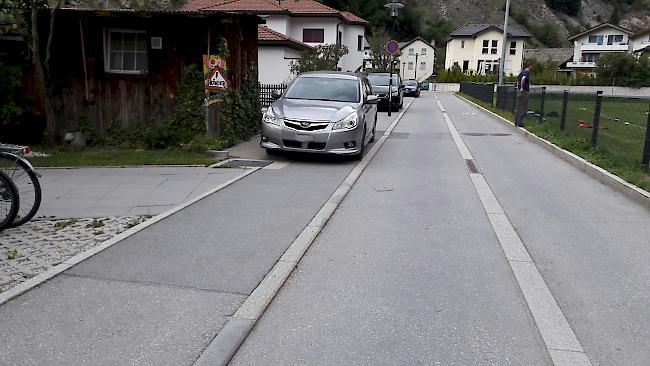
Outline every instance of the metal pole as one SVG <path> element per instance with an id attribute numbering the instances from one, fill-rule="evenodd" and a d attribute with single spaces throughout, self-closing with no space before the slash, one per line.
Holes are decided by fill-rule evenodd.
<path id="1" fill-rule="evenodd" d="M 417 52 L 415 55 L 416 56 L 414 68 L 414 78 L 417 82 L 417 74 L 418 60 L 418 56 L 419 56 Z"/>
<path id="2" fill-rule="evenodd" d="M 642 163 L 646 168 L 649 166 L 650 160 L 650 107 L 649 109 L 648 120 L 646 129 L 645 138 L 644 149 L 643 147 Z"/>
<path id="3" fill-rule="evenodd" d="M 593 147 L 596 147 L 597 145 L 598 134 L 600 117 L 602 104 L 602 98 L 603 91 L 597 91 L 595 110 L 594 115 L 594 119 L 592 127 L 592 133 L 591 142 Z"/>
<path id="4" fill-rule="evenodd" d="M 393 57 L 391 54 L 389 61 L 389 80 L 388 101 L 388 116 L 391 116 L 392 106 L 392 86 L 393 66 Z"/>
<path id="5" fill-rule="evenodd" d="M 569 91 L 565 90 L 564 93 L 563 98 L 562 113 L 560 123 L 560 129 L 563 130 L 565 129 L 566 118 L 568 103 L 569 95 Z"/>
<path id="6" fill-rule="evenodd" d="M 507 35 L 508 23 L 510 3 L 510 0 L 506 0 L 506 5 L 504 23 L 503 29 L 502 48 L 502 52 L 500 60 L 499 73 L 499 80 L 498 85 L 504 85 L 504 72 L 506 52 Z"/>
<path id="7" fill-rule="evenodd" d="M 538 122 L 541 123 L 543 123 L 544 115 L 545 97 L 546 93 L 546 87 L 542 87 L 541 98 L 540 107 L 539 118 Z"/>

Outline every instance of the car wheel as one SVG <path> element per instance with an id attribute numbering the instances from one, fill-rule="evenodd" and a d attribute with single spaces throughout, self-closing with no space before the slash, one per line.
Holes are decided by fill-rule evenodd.
<path id="1" fill-rule="evenodd" d="M 365 141 L 366 131 L 367 133 L 366 127 L 364 127 L 363 134 L 363 136 L 361 140 L 361 145 L 358 153 L 355 157 L 356 160 L 360 160 L 363 158 L 365 150 Z"/>

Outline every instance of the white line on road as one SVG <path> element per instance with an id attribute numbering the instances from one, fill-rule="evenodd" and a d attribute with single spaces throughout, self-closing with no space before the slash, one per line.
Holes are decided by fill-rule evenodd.
<path id="1" fill-rule="evenodd" d="M 204 366 L 227 365 L 245 340 L 252 328 L 274 298 L 311 245 L 372 159 L 387 139 L 415 99 L 412 99 L 368 152 L 361 161 L 357 164 L 338 188 L 316 214 L 310 222 L 293 242 L 270 271 L 224 326 L 196 361 L 193 366 Z"/>
<path id="2" fill-rule="evenodd" d="M 548 352 L 555 366 L 588 366 L 592 365 L 576 336 L 543 279 L 540 273 L 493 192 L 485 180 L 482 174 L 470 172 L 470 176 L 476 191 L 488 216 L 489 220 L 512 271 L 528 305 L 530 311 L 544 341 Z M 449 130 L 463 159 L 473 160 L 471 153 L 463 141 L 444 107 L 436 94 L 436 100 L 446 122 Z"/>
<path id="3" fill-rule="evenodd" d="M 239 175 L 200 195 L 152 218 L 127 230 L 104 242 L 63 262 L 32 278 L 0 294 L 0 305 L 42 283 L 48 280 L 81 262 L 144 229 L 201 200 L 212 194 L 217 192 L 253 173 L 261 168 L 257 167 L 251 169 L 247 169 Z"/>

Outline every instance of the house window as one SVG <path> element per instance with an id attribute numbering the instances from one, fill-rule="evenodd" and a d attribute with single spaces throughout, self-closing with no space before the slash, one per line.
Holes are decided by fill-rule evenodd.
<path id="1" fill-rule="evenodd" d="M 425 55 L 427 54 L 427 50 L 426 48 L 422 48 L 421 51 L 420 55 Z"/>
<path id="2" fill-rule="evenodd" d="M 489 52 L 489 41 L 487 40 L 485 40 L 483 41 L 482 54 L 488 54 Z"/>
<path id="3" fill-rule="evenodd" d="M 594 44 L 602 45 L 603 43 L 604 36 L 602 35 L 591 35 L 593 36 L 589 36 L 589 43 Z"/>
<path id="4" fill-rule="evenodd" d="M 595 62 L 599 54 L 595 53 L 584 53 L 582 59 L 583 62 Z"/>
<path id="5" fill-rule="evenodd" d="M 414 54 L 414 50 L 413 48 L 409 48 L 409 56 L 413 56 Z"/>
<path id="6" fill-rule="evenodd" d="M 623 35 L 610 35 L 609 34 L 607 43 L 608 45 L 612 45 L 615 43 L 619 43 L 623 41 Z"/>
<path id="7" fill-rule="evenodd" d="M 426 70 L 426 62 L 421 62 L 420 65 L 420 70 Z"/>
<path id="8" fill-rule="evenodd" d="M 492 43 L 491 54 L 497 54 L 498 45 L 498 41 L 496 40 L 492 40 Z"/>
<path id="9" fill-rule="evenodd" d="M 465 41 L 463 40 L 461 40 L 461 49 L 464 49 L 465 47 Z"/>
<path id="10" fill-rule="evenodd" d="M 511 41 L 509 53 L 511 55 L 515 55 L 516 53 L 516 48 L 517 44 L 516 41 L 513 41 L 512 43 Z"/>
<path id="11" fill-rule="evenodd" d="M 308 43 L 323 43 L 324 41 L 324 29 L 309 29 L 305 28 L 304 30 L 303 28 L 303 42 Z"/>
<path id="12" fill-rule="evenodd" d="M 358 35 L 357 42 L 358 47 L 358 51 L 362 51 L 363 49 L 363 37 L 362 35 Z"/>
<path id="13" fill-rule="evenodd" d="M 413 62 L 408 62 L 408 70 L 413 70 Z"/>
<path id="14" fill-rule="evenodd" d="M 464 60 L 463 62 L 463 66 L 462 71 L 464 72 L 468 71 L 469 66 L 469 62 L 468 60 Z"/>
<path id="15" fill-rule="evenodd" d="M 144 31 L 122 30 L 108 30 L 105 53 L 105 68 L 107 72 L 124 73 L 143 74 L 147 72 L 147 46 L 146 35 Z"/>

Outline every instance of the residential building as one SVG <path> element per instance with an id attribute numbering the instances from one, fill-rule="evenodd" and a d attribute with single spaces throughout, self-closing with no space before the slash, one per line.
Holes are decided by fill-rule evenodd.
<path id="1" fill-rule="evenodd" d="M 292 79 L 291 66 L 292 62 L 296 62 L 300 57 L 301 52 L 312 48 L 311 46 L 287 36 L 270 28 L 265 25 L 258 25 L 258 62 L 259 82 L 263 84 L 276 84 L 285 83 Z"/>
<path id="2" fill-rule="evenodd" d="M 451 33 L 446 42 L 445 68 L 450 69 L 455 65 L 459 66 L 463 72 L 484 74 L 498 71 L 502 50 L 503 26 L 498 24 L 465 24 Z M 531 35 L 514 27 L 508 27 L 508 34 L 504 70 L 506 75 L 519 73 L 522 68 L 524 50 L 526 41 Z"/>
<path id="3" fill-rule="evenodd" d="M 575 72 L 587 74 L 593 74 L 596 67 L 596 61 L 599 56 L 604 53 L 621 52 L 630 52 L 630 36 L 634 34 L 632 31 L 609 23 L 604 23 L 571 37 L 567 40 L 574 42 L 574 50 L 573 59 L 566 64 L 566 67 L 574 70 Z"/>
<path id="4" fill-rule="evenodd" d="M 435 57 L 435 49 L 434 42 L 428 42 L 421 37 L 417 37 L 408 42 L 400 43 L 399 70 L 401 71 L 402 79 L 414 79 L 421 81 L 428 79 L 434 73 Z"/>
<path id="5" fill-rule="evenodd" d="M 646 53 L 650 52 L 650 28 L 643 30 L 632 35 L 630 35 L 630 51 L 636 55 L 640 55 L 642 53 Z"/>
<path id="6" fill-rule="evenodd" d="M 261 34 L 259 38 L 264 39 L 263 45 L 258 51 L 260 78 L 264 82 L 278 83 L 287 81 L 294 76 L 288 72 L 289 61 L 295 59 L 298 49 L 286 46 L 306 45 L 311 47 L 328 44 L 341 44 L 347 47 L 348 53 L 341 58 L 338 66 L 341 71 L 356 71 L 362 69 L 364 56 L 366 21 L 352 13 L 339 11 L 313 0 L 193 0 L 183 6 L 184 10 L 222 11 L 229 13 L 246 13 L 258 15 L 265 20 L 266 28 L 285 36 L 282 42 L 276 40 L 277 34 L 273 35 L 274 41 L 269 42 L 270 33 Z M 276 65 L 280 53 L 284 53 L 286 58 L 280 65 Z M 285 70 L 278 72 L 281 65 Z"/>

